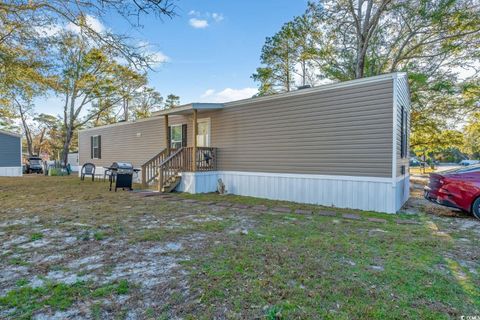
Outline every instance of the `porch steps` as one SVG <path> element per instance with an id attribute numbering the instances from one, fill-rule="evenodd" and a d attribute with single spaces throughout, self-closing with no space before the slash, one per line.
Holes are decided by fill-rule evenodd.
<path id="1" fill-rule="evenodd" d="M 213 171 L 216 170 L 216 148 L 206 147 L 182 147 L 178 149 L 165 149 L 148 161 L 142 166 L 142 185 L 146 190 L 150 185 L 155 185 L 160 193 L 170 193 L 178 186 L 181 180 L 181 172 Z"/>
<path id="2" fill-rule="evenodd" d="M 167 193 L 171 192 L 177 187 L 181 180 L 181 176 L 177 175 L 175 175 L 166 180 L 161 188 L 161 192 L 163 193 Z"/>

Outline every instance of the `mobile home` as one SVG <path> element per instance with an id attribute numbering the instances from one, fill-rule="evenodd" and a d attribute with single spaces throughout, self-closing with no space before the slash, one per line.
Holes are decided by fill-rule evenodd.
<path id="1" fill-rule="evenodd" d="M 23 172 L 22 167 L 22 136 L 18 134 L 0 130 L 0 176 L 22 176 Z"/>
<path id="2" fill-rule="evenodd" d="M 125 122 L 82 130 L 79 134 L 79 154 L 80 164 L 91 162 L 100 167 L 107 166 L 116 161 L 126 161 L 143 170 L 138 178 L 146 185 L 165 191 L 173 189 L 184 192 L 200 193 L 217 191 L 217 179 L 222 179 L 228 193 L 274 199 L 391 213 L 397 212 L 409 197 L 408 142 L 410 98 L 406 73 L 389 74 L 308 88 L 291 92 L 224 103 L 193 103 L 157 112 L 149 118 L 133 122 Z"/>

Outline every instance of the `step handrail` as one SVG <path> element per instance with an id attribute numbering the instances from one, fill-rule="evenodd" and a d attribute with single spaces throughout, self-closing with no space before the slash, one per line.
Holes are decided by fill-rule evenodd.
<path id="1" fill-rule="evenodd" d="M 158 174 L 158 166 L 164 161 L 165 157 L 168 157 L 168 153 L 167 155 L 168 150 L 167 148 L 163 149 L 163 150 L 146 162 L 141 166 L 142 180 L 142 184 L 144 188 L 148 186 L 150 182 L 154 180 Z"/>
<path id="2" fill-rule="evenodd" d="M 173 153 L 169 156 L 159 165 L 158 172 L 159 177 L 158 182 L 158 191 L 162 192 L 161 191 L 170 180 L 172 178 L 178 176 L 179 172 L 185 171 L 185 157 L 184 146 Z"/>
<path id="3" fill-rule="evenodd" d="M 165 163 L 169 161 L 179 153 L 181 152 L 186 148 L 182 147 L 178 149 L 177 149 L 166 158 L 160 163 L 160 166 L 164 165 Z"/>

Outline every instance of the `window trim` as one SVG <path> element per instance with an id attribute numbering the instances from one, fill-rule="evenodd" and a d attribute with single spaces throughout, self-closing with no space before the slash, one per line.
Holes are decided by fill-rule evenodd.
<path id="1" fill-rule="evenodd" d="M 170 148 L 175 149 L 178 149 L 182 147 L 183 143 L 183 124 L 174 124 L 170 125 Z M 173 128 L 175 127 L 179 127 L 180 129 L 180 140 L 174 140 L 173 137 Z M 178 143 L 180 147 L 176 148 L 175 148 L 174 143 Z"/>
<path id="2" fill-rule="evenodd" d="M 100 159 L 100 147 L 101 149 L 100 142 L 100 135 L 96 135 L 92 136 L 92 159 Z M 96 147 L 95 145 L 96 142 Z"/>

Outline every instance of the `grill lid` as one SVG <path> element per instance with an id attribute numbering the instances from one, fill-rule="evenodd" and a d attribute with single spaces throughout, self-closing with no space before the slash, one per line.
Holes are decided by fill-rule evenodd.
<path id="1" fill-rule="evenodd" d="M 133 165 L 131 163 L 125 162 L 113 162 L 113 164 L 111 166 L 112 169 L 116 169 L 133 170 Z"/>

